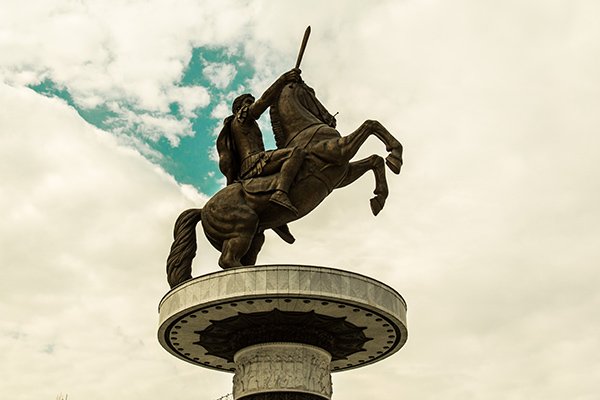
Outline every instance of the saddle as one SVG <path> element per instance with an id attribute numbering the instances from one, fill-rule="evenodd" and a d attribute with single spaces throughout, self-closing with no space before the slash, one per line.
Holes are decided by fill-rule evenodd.
<path id="1" fill-rule="evenodd" d="M 277 184 L 278 174 L 263 176 L 246 179 L 240 181 L 241 184 L 244 191 L 250 194 L 258 194 L 271 192 L 276 190 Z"/>
<path id="2" fill-rule="evenodd" d="M 257 177 L 241 180 L 242 189 L 247 193 L 252 194 L 270 193 L 276 190 L 278 176 L 275 174 L 270 176 Z M 273 230 L 281 239 L 290 244 L 295 243 L 295 238 L 291 233 L 287 224 L 273 228 Z"/>

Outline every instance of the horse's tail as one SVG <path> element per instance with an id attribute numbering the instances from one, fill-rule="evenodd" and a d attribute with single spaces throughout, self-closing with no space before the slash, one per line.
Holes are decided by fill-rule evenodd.
<path id="1" fill-rule="evenodd" d="M 189 209 L 180 214 L 175 223 L 173 236 L 174 240 L 167 261 L 166 269 L 168 282 L 171 288 L 172 288 L 185 281 L 192 279 L 191 270 L 192 272 L 192 261 L 196 254 L 197 247 L 196 238 L 196 225 L 201 219 L 202 209 Z"/>

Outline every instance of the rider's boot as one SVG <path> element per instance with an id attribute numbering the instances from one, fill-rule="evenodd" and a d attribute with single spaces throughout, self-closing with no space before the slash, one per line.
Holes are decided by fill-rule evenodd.
<path id="1" fill-rule="evenodd" d="M 290 156 L 282 165 L 279 175 L 276 190 L 271 197 L 270 201 L 278 204 L 293 212 L 296 217 L 298 213 L 297 208 L 292 204 L 288 196 L 288 192 L 301 166 L 305 156 L 304 150 L 300 148 L 292 148 Z"/>
<path id="2" fill-rule="evenodd" d="M 296 207 L 291 203 L 291 201 L 288 196 L 284 191 L 280 190 L 276 190 L 271 196 L 270 201 L 286 208 L 290 211 L 296 216 L 298 215 L 298 211 Z"/>

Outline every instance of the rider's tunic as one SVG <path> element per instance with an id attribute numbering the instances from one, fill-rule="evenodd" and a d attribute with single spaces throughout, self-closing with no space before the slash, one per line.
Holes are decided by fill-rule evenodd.
<path id="1" fill-rule="evenodd" d="M 266 165 L 270 162 L 272 157 L 277 150 L 265 150 L 261 131 L 255 120 L 248 121 L 249 106 L 243 106 L 237 114 L 233 123 L 240 126 L 239 132 L 235 139 L 238 150 L 247 151 L 245 155 L 241 154 L 243 158 L 241 162 L 239 175 L 240 179 L 246 179 L 261 176 Z M 285 160 L 290 157 L 284 157 Z"/>
<path id="2" fill-rule="evenodd" d="M 265 166 L 269 161 L 274 151 L 270 150 L 268 151 L 262 151 L 252 154 L 248 156 L 242 161 L 240 171 L 240 175 L 241 179 L 246 179 L 258 176 L 260 176 Z"/>

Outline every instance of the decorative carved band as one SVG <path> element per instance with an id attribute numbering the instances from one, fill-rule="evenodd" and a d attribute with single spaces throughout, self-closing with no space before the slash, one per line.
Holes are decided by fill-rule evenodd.
<path id="1" fill-rule="evenodd" d="M 267 343 L 247 347 L 237 352 L 234 357 L 236 372 L 233 379 L 233 395 L 236 400 L 247 396 L 270 392 L 292 392 L 316 395 L 322 398 L 330 399 L 332 394 L 332 386 L 330 368 L 331 356 L 328 352 L 313 346 L 295 343 Z"/>
<path id="2" fill-rule="evenodd" d="M 246 396 L 241 400 L 323 400 L 323 397 L 316 395 L 307 393 L 293 392 L 267 392 L 263 393 L 259 393 L 251 395 Z"/>

